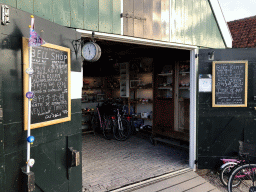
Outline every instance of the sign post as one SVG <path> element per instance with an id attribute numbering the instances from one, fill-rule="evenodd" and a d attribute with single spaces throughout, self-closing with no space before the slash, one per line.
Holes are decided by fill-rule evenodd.
<path id="1" fill-rule="evenodd" d="M 34 96 L 34 94 L 31 89 L 31 81 L 33 73 L 32 54 L 32 47 L 40 46 L 45 43 L 37 34 L 34 29 L 34 17 L 35 16 L 31 15 L 31 25 L 29 26 L 30 30 L 29 47 L 29 65 L 27 69 L 26 68 L 26 72 L 28 75 L 28 92 L 26 92 L 26 97 L 28 100 L 27 123 L 27 170 L 26 168 L 27 173 L 30 173 L 30 167 L 33 167 L 35 160 L 30 158 L 30 146 L 33 142 L 35 137 L 31 136 L 31 102 Z"/>

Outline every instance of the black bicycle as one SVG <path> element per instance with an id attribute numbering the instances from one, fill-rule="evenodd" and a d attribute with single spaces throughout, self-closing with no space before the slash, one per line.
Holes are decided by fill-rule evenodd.
<path id="1" fill-rule="evenodd" d="M 132 132 L 131 129 L 130 123 L 124 115 L 120 113 L 120 111 L 125 112 L 123 109 L 124 108 L 122 104 L 121 105 L 119 100 L 115 101 L 111 100 L 106 100 L 101 106 L 97 105 L 97 114 L 93 117 L 92 122 L 94 132 L 98 132 L 97 128 L 100 128 L 100 130 L 103 134 L 104 138 L 108 139 L 108 140 L 114 137 L 116 140 L 123 141 L 129 138 Z"/>
<path id="2" fill-rule="evenodd" d="M 98 104 L 97 109 L 97 110 L 92 119 L 92 127 L 94 131 L 94 133 L 98 133 L 103 134 L 104 138 L 108 140 L 109 140 L 113 138 L 113 128 L 115 125 L 115 117 L 109 113 L 106 112 L 108 108 L 108 106 L 104 103 L 103 105 L 99 106 Z"/>
<path id="3" fill-rule="evenodd" d="M 246 154 L 246 161 L 238 164 L 232 169 L 228 182 L 228 191 L 231 192 L 256 192 L 256 164 L 249 162 L 254 162 L 255 160 L 255 155 L 256 150 L 255 145 L 249 144 L 244 143 L 244 148 L 248 147 L 247 148 L 245 151 L 250 152 Z M 248 158 L 250 157 L 254 157 L 253 161 L 250 159 Z"/>
<path id="4" fill-rule="evenodd" d="M 121 141 L 125 141 L 126 140 L 130 137 L 132 132 L 130 122 L 126 119 L 128 118 L 126 118 L 120 114 L 118 107 L 116 110 L 116 113 L 117 111 L 115 121 L 113 129 L 114 138 L 117 140 Z"/>

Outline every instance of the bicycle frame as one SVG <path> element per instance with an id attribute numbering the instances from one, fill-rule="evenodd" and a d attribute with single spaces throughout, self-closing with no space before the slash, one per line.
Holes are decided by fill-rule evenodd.
<path id="1" fill-rule="evenodd" d="M 221 159 L 223 163 L 221 167 L 219 168 L 222 169 L 228 165 L 234 165 L 234 166 L 241 163 L 241 162 L 245 162 L 245 160 L 231 159 Z"/>
<path id="2" fill-rule="evenodd" d="M 98 108 L 97 107 L 97 112 L 99 117 L 100 125 L 101 129 L 103 127 L 102 124 L 101 116 Z"/>
<path id="3" fill-rule="evenodd" d="M 123 130 L 122 121 L 121 120 L 121 116 L 119 112 L 119 109 L 117 109 L 117 118 L 118 126 L 119 130 Z"/>
<path id="4" fill-rule="evenodd" d="M 244 170 L 243 175 L 235 176 L 235 178 L 242 178 L 248 175 L 249 175 L 253 174 L 254 176 L 254 170 L 255 172 L 256 168 L 253 168 L 252 171 L 245 171 Z"/>

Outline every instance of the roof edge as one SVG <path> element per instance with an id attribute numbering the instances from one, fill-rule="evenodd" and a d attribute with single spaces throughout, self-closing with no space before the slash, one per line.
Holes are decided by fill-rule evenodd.
<path id="1" fill-rule="evenodd" d="M 251 19 L 256 19 L 256 15 L 254 16 L 247 17 L 239 19 L 238 19 L 231 21 L 230 21 L 226 23 L 231 23 L 239 21 L 245 21 Z"/>
<path id="2" fill-rule="evenodd" d="M 232 40 L 233 42 L 232 36 L 226 21 L 225 19 L 219 3 L 218 0 L 209 0 L 209 2 L 211 6 L 218 25 L 221 33 L 223 37 L 225 44 L 227 48 L 232 48 Z"/>

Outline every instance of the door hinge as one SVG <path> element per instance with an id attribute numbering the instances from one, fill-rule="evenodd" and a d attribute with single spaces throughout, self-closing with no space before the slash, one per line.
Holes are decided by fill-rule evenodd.
<path id="1" fill-rule="evenodd" d="M 130 16 L 127 12 L 126 14 L 122 13 L 120 15 L 121 18 L 131 18 L 139 20 L 146 20 L 146 18 L 138 17 L 131 15 Z"/>
<path id="2" fill-rule="evenodd" d="M 1 18 L 3 26 L 4 25 L 6 25 L 10 23 L 10 17 L 9 19 L 10 14 L 9 16 L 9 10 L 10 10 L 8 6 L 6 5 L 2 5 L 2 11 L 1 9 L 2 13 L 2 18 Z"/>

